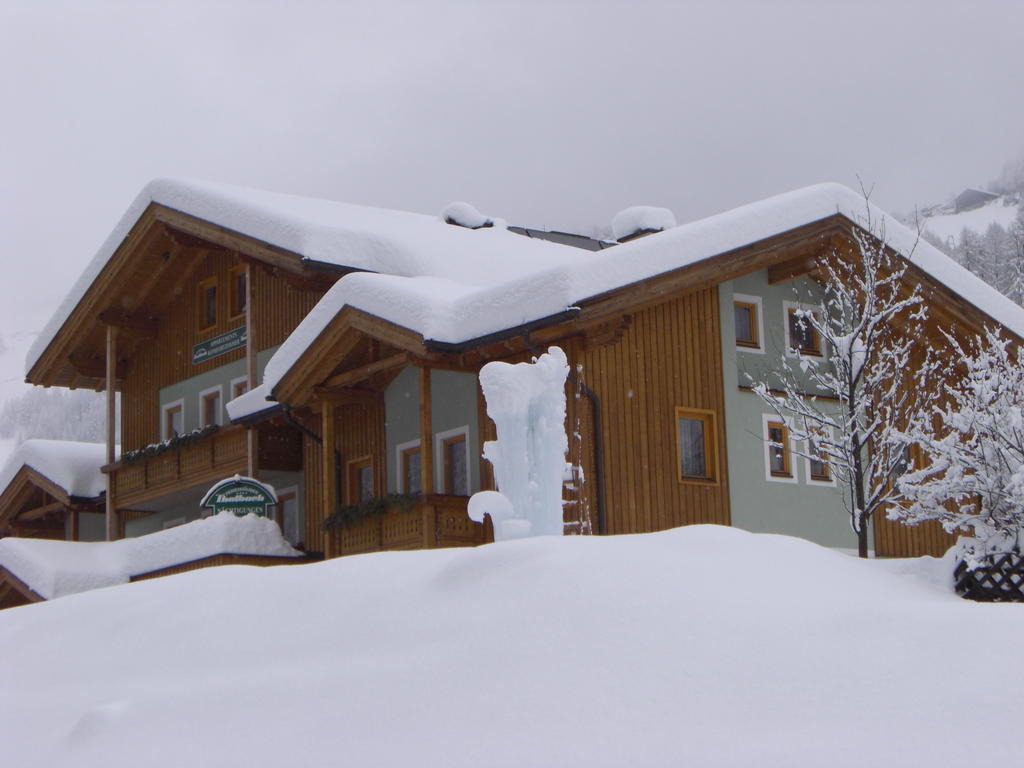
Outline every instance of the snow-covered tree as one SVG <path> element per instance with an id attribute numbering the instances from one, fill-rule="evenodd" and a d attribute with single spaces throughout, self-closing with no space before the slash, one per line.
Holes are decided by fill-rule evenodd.
<path id="1" fill-rule="evenodd" d="M 1014 548 L 1024 517 L 1024 368 L 1018 362 L 1011 342 L 992 329 L 966 347 L 949 335 L 951 365 L 958 375 L 947 375 L 941 404 L 913 419 L 905 433 L 905 441 L 920 447 L 924 467 L 905 474 L 898 483 L 907 503 L 889 509 L 889 517 L 910 524 L 938 520 L 948 532 L 974 533 L 964 552 L 970 559 L 993 549 Z"/>
<path id="2" fill-rule="evenodd" d="M 806 291 L 797 291 L 800 307 L 795 313 L 792 338 L 805 334 L 817 334 L 823 356 L 812 356 L 795 349 L 783 360 L 776 386 L 770 381 L 755 382 L 754 391 L 780 416 L 796 446 L 794 452 L 814 462 L 825 463 L 842 490 L 861 558 L 868 556 L 868 523 L 875 513 L 894 502 L 898 492 L 892 480 L 905 466 L 904 446 L 898 440 L 898 429 L 912 421 L 920 409 L 929 407 L 934 389 L 930 380 L 937 367 L 930 351 L 922 341 L 927 316 L 919 287 L 907 280 L 907 262 L 885 244 L 884 224 L 873 220 L 869 211 L 855 232 L 852 252 L 832 252 L 819 260 L 818 277 L 825 294 L 820 309 Z"/>

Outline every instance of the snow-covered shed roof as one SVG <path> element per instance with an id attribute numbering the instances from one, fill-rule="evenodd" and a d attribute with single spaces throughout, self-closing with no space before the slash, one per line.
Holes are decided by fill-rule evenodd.
<path id="1" fill-rule="evenodd" d="M 556 262 L 582 261 L 588 254 L 542 240 L 523 237 L 498 226 L 477 230 L 446 224 L 441 217 L 348 204 L 209 182 L 181 179 L 158 179 L 149 183 L 137 196 L 74 285 L 27 355 L 26 370 L 30 370 L 49 346 L 95 280 L 150 205 L 155 203 L 299 255 L 305 261 L 405 277 L 425 276 L 475 286 L 507 281 L 524 271 L 535 271 Z"/>
<path id="2" fill-rule="evenodd" d="M 0 472 L 0 493 L 7 488 L 23 466 L 31 468 L 62 490 L 70 497 L 89 499 L 98 498 L 105 490 L 105 476 L 100 470 L 106 459 L 106 448 L 104 444 L 42 439 L 32 439 L 26 441 L 14 451 Z"/>
<path id="3" fill-rule="evenodd" d="M 137 537 L 108 542 L 77 542 L 9 537 L 0 539 L 0 564 L 40 596 L 47 599 L 128 582 L 132 577 L 207 557 L 223 554 L 299 557 L 301 553 L 291 547 L 283 537 L 277 524 L 265 517 L 253 515 L 238 517 L 230 513 L 221 513 L 180 526 Z"/>
<path id="4" fill-rule="evenodd" d="M 405 277 L 395 275 L 358 273 L 345 276 L 333 286 L 268 362 L 263 383 L 270 392 L 345 305 L 358 308 L 421 334 L 424 339 L 455 343 L 467 341 L 556 314 L 589 298 L 726 253 L 736 249 L 838 214 L 861 226 L 884 232 L 886 243 L 940 283 L 1019 336 L 1024 337 L 1024 310 L 922 239 L 911 230 L 845 186 L 828 182 L 772 197 L 576 259 L 555 259 L 538 269 L 534 264 L 522 264 L 511 278 L 474 282 L 470 275 Z"/>

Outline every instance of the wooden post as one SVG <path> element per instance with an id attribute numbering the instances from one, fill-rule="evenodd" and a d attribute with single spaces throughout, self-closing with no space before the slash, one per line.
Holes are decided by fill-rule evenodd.
<path id="1" fill-rule="evenodd" d="M 425 366 L 420 366 L 420 425 L 421 483 L 422 493 L 426 498 L 434 494 L 434 467 L 433 444 L 432 411 L 431 369 Z"/>
<path id="2" fill-rule="evenodd" d="M 106 461 L 108 465 L 115 462 L 116 424 L 116 341 L 117 329 L 112 325 L 106 326 Z M 120 537 L 121 527 L 117 519 L 117 513 L 114 495 L 114 473 L 109 471 L 106 475 L 106 510 L 105 519 L 107 540 L 114 540 Z"/>
<path id="3" fill-rule="evenodd" d="M 321 415 L 322 419 L 321 432 L 322 439 L 321 448 L 321 464 L 322 506 L 321 523 L 337 510 L 337 493 L 335 465 L 335 405 L 330 399 L 322 399 L 321 404 Z M 334 556 L 332 543 L 333 531 L 324 531 L 324 551 L 326 559 Z"/>
<path id="4" fill-rule="evenodd" d="M 246 329 L 246 357 L 247 391 L 257 386 L 257 366 L 255 342 L 255 330 L 253 324 L 253 300 L 254 294 L 252 277 L 253 273 L 251 264 L 247 263 L 245 272 L 246 292 L 245 317 Z M 256 478 L 258 469 L 257 463 L 258 453 L 258 434 L 256 428 L 251 427 L 246 430 L 247 444 L 247 472 L 249 477 Z"/>

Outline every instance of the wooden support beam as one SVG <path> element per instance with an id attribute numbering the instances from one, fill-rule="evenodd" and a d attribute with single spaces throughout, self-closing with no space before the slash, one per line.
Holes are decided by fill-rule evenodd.
<path id="1" fill-rule="evenodd" d="M 329 378 L 323 382 L 323 387 L 329 389 L 340 387 L 349 387 L 371 377 L 376 374 L 392 370 L 407 365 L 413 357 L 407 351 L 398 354 L 345 371 Z"/>
<path id="2" fill-rule="evenodd" d="M 15 525 L 29 521 L 33 521 L 41 519 L 56 512 L 64 511 L 66 508 L 62 502 L 57 501 L 41 506 L 26 510 L 16 515 L 13 521 Z"/>
<path id="3" fill-rule="evenodd" d="M 321 407 L 321 467 L 322 507 L 320 518 L 321 523 L 334 514 L 337 508 L 338 496 L 338 489 L 336 485 L 335 456 L 335 404 L 329 400 L 324 400 Z M 324 532 L 325 557 L 330 558 L 334 556 L 332 544 L 333 532 Z"/>
<path id="4" fill-rule="evenodd" d="M 79 376 L 95 380 L 105 380 L 107 372 L 107 365 L 106 360 L 73 353 L 67 359 Z M 123 380 L 127 368 L 123 362 L 117 361 L 114 372 L 116 380 Z"/>
<path id="5" fill-rule="evenodd" d="M 420 368 L 420 430 L 421 440 L 420 445 L 421 467 L 421 493 L 426 496 L 434 494 L 434 471 L 432 407 L 431 369 L 425 366 Z"/>
<path id="6" fill-rule="evenodd" d="M 111 464 L 115 461 L 116 429 L 116 348 L 117 330 L 115 326 L 108 325 L 106 329 L 106 464 Z M 112 474 L 106 474 L 106 535 L 108 540 L 113 540 L 117 538 L 121 528 L 117 519 L 117 512 L 114 495 L 114 479 Z"/>
<path id="7" fill-rule="evenodd" d="M 255 388 L 258 384 L 257 379 L 257 361 L 255 331 L 253 320 L 253 302 L 254 294 L 252 265 L 247 262 L 245 272 L 245 292 L 246 354 L 247 390 Z M 258 431 L 250 427 L 247 431 L 247 468 L 248 476 L 255 479 L 257 475 L 258 447 Z"/>
<path id="8" fill-rule="evenodd" d="M 771 266 L 767 268 L 767 275 L 768 283 L 772 285 L 790 280 L 812 272 L 817 268 L 817 259 L 813 257 L 802 256 L 797 258 L 788 260 Z"/>
<path id="9" fill-rule="evenodd" d="M 335 405 L 358 404 L 384 404 L 384 393 L 371 390 L 348 388 L 329 388 L 317 386 L 313 388 L 314 393 L 319 400 L 331 402 Z"/>
<path id="10" fill-rule="evenodd" d="M 132 315 L 120 310 L 111 308 L 98 313 L 98 320 L 106 325 L 115 327 L 122 331 L 126 331 L 137 337 L 149 339 L 155 339 L 158 331 L 158 323 L 155 319 Z"/>
<path id="11" fill-rule="evenodd" d="M 165 223 L 163 229 L 166 235 L 171 241 L 177 245 L 188 248 L 200 248 L 213 251 L 224 251 L 229 250 L 225 247 L 201 238 L 178 229 Z"/>

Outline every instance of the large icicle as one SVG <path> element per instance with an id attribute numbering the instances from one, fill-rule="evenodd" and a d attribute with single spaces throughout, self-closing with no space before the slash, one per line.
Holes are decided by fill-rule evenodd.
<path id="1" fill-rule="evenodd" d="M 568 444 L 565 426 L 566 408 L 565 383 L 569 370 L 565 353 L 559 347 L 551 347 L 531 363 L 510 364 L 499 362 L 488 363 L 480 372 L 480 381 L 486 400 L 488 415 L 496 424 L 497 440 L 485 443 L 482 454 L 493 466 L 498 489 L 511 503 L 511 511 L 490 503 L 486 505 L 505 519 L 494 519 L 496 540 L 543 535 L 563 535 L 562 486 Z"/>

